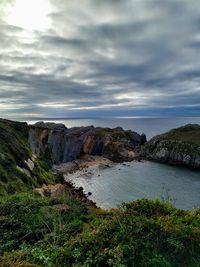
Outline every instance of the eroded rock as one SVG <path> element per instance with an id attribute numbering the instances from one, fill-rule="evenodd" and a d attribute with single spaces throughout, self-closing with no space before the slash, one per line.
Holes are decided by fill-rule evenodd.
<path id="1" fill-rule="evenodd" d="M 200 144 L 200 125 L 187 125 L 182 127 L 172 130 L 167 133 L 154 137 L 141 148 L 140 153 L 141 157 L 151 160 L 158 161 L 171 164 L 188 166 L 189 167 L 200 168 L 200 152 L 199 148 Z"/>
<path id="2" fill-rule="evenodd" d="M 39 195 L 43 197 L 45 196 L 49 196 L 56 197 L 65 196 L 66 194 L 66 188 L 64 184 L 57 184 L 55 185 L 44 185 L 40 188 L 35 188 L 33 191 L 34 193 Z"/>
<path id="3" fill-rule="evenodd" d="M 89 126 L 87 127 L 77 127 L 69 129 L 60 124 L 56 126 L 56 124 L 39 122 L 32 126 L 30 126 L 29 135 L 29 143 L 32 150 L 37 156 L 44 155 L 50 160 L 52 164 L 59 164 L 73 161 L 84 155 L 97 155 L 106 157 L 111 160 L 117 162 L 131 160 L 135 157 L 134 149 L 143 144 L 146 140 L 145 134 L 140 135 L 132 131 L 126 131 L 119 127 L 113 129 Z"/>

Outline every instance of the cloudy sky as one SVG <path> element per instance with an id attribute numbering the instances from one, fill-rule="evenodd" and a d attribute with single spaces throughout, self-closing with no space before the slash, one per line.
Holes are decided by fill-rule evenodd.
<path id="1" fill-rule="evenodd" d="M 0 117 L 14 118 L 31 117 L 112 116 L 200 116 L 200 0 L 68 0 L 0 0 Z"/>

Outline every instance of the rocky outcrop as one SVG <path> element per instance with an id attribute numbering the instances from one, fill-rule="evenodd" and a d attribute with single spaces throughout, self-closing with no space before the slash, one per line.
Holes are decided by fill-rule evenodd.
<path id="1" fill-rule="evenodd" d="M 50 160 L 52 164 L 58 164 L 72 161 L 79 158 L 84 155 L 101 155 L 117 162 L 127 160 L 132 160 L 135 156 L 133 150 L 137 147 L 145 143 L 146 139 L 145 135 L 140 135 L 135 132 L 130 131 L 126 131 L 119 127 L 114 129 L 104 128 L 94 128 L 93 126 L 85 127 L 77 127 L 68 129 L 62 124 L 46 123 L 40 122 L 30 127 L 29 134 L 29 143 L 33 152 L 37 155 L 43 154 Z"/>
<path id="2" fill-rule="evenodd" d="M 63 184 L 57 184 L 55 185 L 44 185 L 40 188 L 35 188 L 33 191 L 34 193 L 43 197 L 45 196 L 49 196 L 56 197 L 65 196 L 67 191 L 66 188 L 67 187 Z"/>
<path id="3" fill-rule="evenodd" d="M 97 208 L 96 203 L 89 199 L 88 196 L 92 194 L 89 191 L 88 194 L 85 194 L 82 187 L 76 188 L 72 183 L 64 181 L 66 182 L 63 184 L 53 184 L 45 185 L 45 183 L 42 187 L 34 188 L 33 191 L 34 194 L 43 197 L 54 197 L 55 199 L 55 204 L 53 205 L 53 209 L 59 212 L 63 212 L 70 211 L 71 207 L 65 204 L 59 204 L 61 203 L 56 204 L 56 198 L 59 197 L 69 197 L 69 195 L 74 198 L 81 201 L 82 203 L 86 203 L 88 206 Z"/>
<path id="4" fill-rule="evenodd" d="M 172 130 L 167 133 L 157 136 L 153 138 L 143 146 L 140 150 L 140 156 L 149 160 L 159 161 L 160 162 L 178 165 L 182 165 L 186 166 L 200 169 L 200 125 L 188 125 Z"/>

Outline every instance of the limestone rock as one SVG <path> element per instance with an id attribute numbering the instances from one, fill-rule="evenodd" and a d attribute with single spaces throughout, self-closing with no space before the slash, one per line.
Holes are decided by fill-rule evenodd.
<path id="1" fill-rule="evenodd" d="M 48 188 L 49 192 L 50 190 L 50 195 L 54 197 L 61 196 L 65 196 L 66 192 L 66 188 L 65 185 L 61 184 L 57 184 L 55 185 L 49 185 Z"/>
<path id="2" fill-rule="evenodd" d="M 33 170 L 35 166 L 34 162 L 30 159 L 26 160 L 25 159 L 25 163 L 29 169 L 30 170 L 32 171 Z"/>
<path id="3" fill-rule="evenodd" d="M 32 176 L 31 175 L 29 171 L 30 170 L 28 170 L 24 168 L 19 167 L 21 166 L 16 166 L 17 169 L 21 172 L 28 176 Z"/>
<path id="4" fill-rule="evenodd" d="M 54 185 L 44 185 L 40 188 L 35 188 L 33 191 L 34 193 L 39 195 L 43 197 L 45 196 L 49 196 L 56 197 L 65 196 L 66 194 L 66 189 L 65 185 L 61 184 L 58 184 Z"/>
<path id="5" fill-rule="evenodd" d="M 126 131 L 119 127 L 113 129 L 89 126 L 87 127 L 76 127 L 69 129 L 59 124 L 39 122 L 32 126 L 30 126 L 29 135 L 29 144 L 34 154 L 38 155 L 45 155 L 51 163 L 57 165 L 63 163 L 70 162 L 79 158 L 84 155 L 97 155 L 107 157 L 114 161 L 132 160 L 135 156 L 134 151 L 135 148 L 143 144 L 146 140 L 145 134 L 140 135 L 132 131 Z"/>
<path id="6" fill-rule="evenodd" d="M 158 161 L 171 164 L 182 165 L 196 168 L 200 168 L 200 125 L 187 125 L 182 127 L 172 130 L 167 133 L 157 136 L 153 138 L 143 146 L 140 150 L 140 156 L 150 160 Z"/>
<path id="7" fill-rule="evenodd" d="M 33 191 L 33 193 L 42 197 L 46 196 L 44 195 L 44 191 L 43 188 L 34 188 Z"/>

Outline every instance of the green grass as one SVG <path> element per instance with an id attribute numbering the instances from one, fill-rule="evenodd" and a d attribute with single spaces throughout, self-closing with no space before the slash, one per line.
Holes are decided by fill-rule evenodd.
<path id="1" fill-rule="evenodd" d="M 28 141 L 28 127 L 26 124 L 4 120 L 0 119 L 0 198 L 8 194 L 30 190 L 34 187 L 39 186 L 43 184 L 54 183 L 60 181 L 61 177 L 53 175 L 53 174 L 49 169 L 49 167 L 44 157 L 38 158 L 35 162 L 35 168 L 31 171 L 29 170 L 30 176 L 20 171 L 17 167 L 26 168 L 24 161 L 32 157 L 32 153 L 29 146 Z"/>
<path id="2" fill-rule="evenodd" d="M 25 267 L 29 266 L 54 267 L 105 267 L 109 266 L 120 267 L 200 267 L 200 210 L 186 211 L 179 210 L 168 203 L 162 203 L 157 200 L 149 200 L 145 199 L 125 204 L 118 209 L 107 211 L 92 208 L 82 202 L 68 191 L 65 197 L 40 197 L 31 193 L 32 188 L 44 184 L 60 182 L 62 178 L 54 175 L 49 169 L 48 162 L 44 156 L 35 160 L 35 168 L 27 175 L 18 170 L 17 165 L 24 168 L 24 161 L 32 156 L 28 145 L 27 126 L 17 123 L 0 120 L 0 267 Z M 199 125 L 189 125 L 166 133 L 167 138 L 179 141 L 193 142 L 195 146 L 199 144 Z M 121 143 L 114 139 L 113 144 L 113 152 Z M 106 133 L 100 131 L 99 135 L 101 136 Z M 116 138 L 120 135 L 116 133 Z"/>
<path id="3" fill-rule="evenodd" d="M 28 193 L 26 194 L 20 194 L 5 198 L 0 201 L 0 248 L 1 252 L 0 263 L 2 267 L 9 266 L 10 262 L 20 262 L 21 266 L 28 266 L 28 264 L 36 264 L 33 266 L 92 266 L 139 266 L 165 266 L 196 267 L 200 265 L 200 211 L 181 211 L 166 203 L 162 203 L 157 200 L 153 201 L 149 200 L 141 200 L 127 204 L 123 204 L 121 208 L 108 211 L 89 208 L 69 194 L 64 198 L 41 198 Z"/>
<path id="4" fill-rule="evenodd" d="M 199 145 L 200 147 L 200 125 L 196 124 L 190 124 L 174 129 L 164 134 L 159 136 L 160 139 L 166 140 L 170 140 L 177 141 L 186 142 L 198 147 Z"/>
<path id="5" fill-rule="evenodd" d="M 23 161 L 27 159 L 31 156 L 31 152 L 28 146 L 27 138 L 27 134 L 25 125 L 12 122 L 4 120 L 0 120 L 0 182 L 1 186 L 0 195 L 7 193 L 13 193 L 14 189 L 18 188 L 19 191 L 23 189 L 26 183 L 31 180 L 24 174 L 17 170 L 16 165 L 23 166 Z M 19 128 L 21 125 L 21 129 Z"/>
<path id="6" fill-rule="evenodd" d="M 0 202 L 0 251 L 1 257 L 0 262 L 0 266 L 9 266 L 9 259 L 13 257 L 13 251 L 24 254 L 27 259 L 46 266 L 46 258 L 42 256 L 42 246 L 49 250 L 57 247 L 61 247 L 72 235 L 77 233 L 82 230 L 84 222 L 87 221 L 88 211 L 87 207 L 73 197 L 72 197 L 70 193 L 64 198 L 42 198 L 29 193 L 21 193 L 2 198 Z M 6 254 L 2 255 L 3 252 L 8 252 L 7 259 L 6 261 L 4 258 Z"/>

